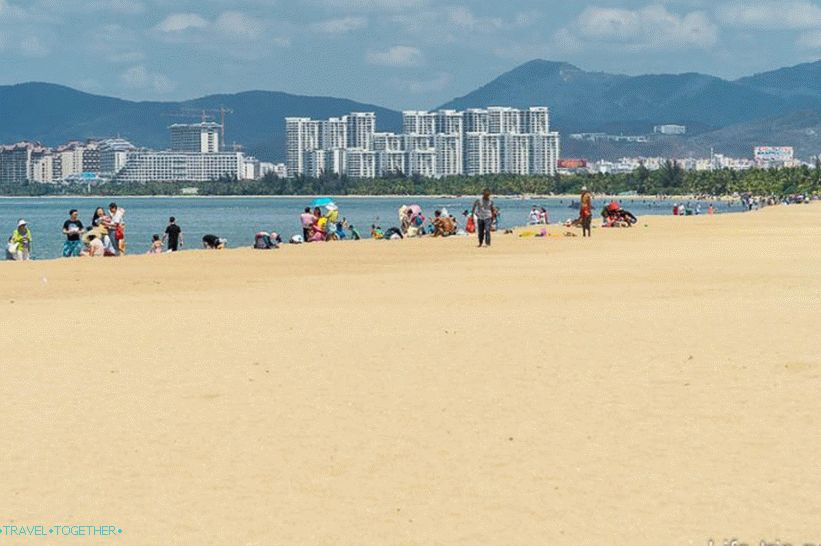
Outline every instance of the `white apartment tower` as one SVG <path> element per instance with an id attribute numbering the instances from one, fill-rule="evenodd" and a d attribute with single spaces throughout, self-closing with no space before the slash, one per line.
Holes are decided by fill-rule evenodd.
<path id="1" fill-rule="evenodd" d="M 503 143 L 502 172 L 517 175 L 527 175 L 531 174 L 530 168 L 531 148 L 532 136 L 527 134 L 508 133 L 503 135 Z"/>
<path id="2" fill-rule="evenodd" d="M 532 107 L 528 110 L 522 112 L 523 117 L 522 132 L 542 135 L 549 133 L 549 109 L 546 107 Z"/>
<path id="3" fill-rule="evenodd" d="M 453 134 L 437 134 L 435 137 L 435 151 L 436 155 L 435 172 L 435 176 L 439 177 L 454 176 L 461 175 L 463 172 L 464 161 L 462 144 L 463 140 L 461 133 L 455 133 Z"/>
<path id="4" fill-rule="evenodd" d="M 557 133 L 546 133 L 544 134 L 535 134 L 531 135 L 532 142 L 531 165 L 530 170 L 531 174 L 554 176 L 557 174 L 557 168 L 559 156 L 559 138 Z"/>
<path id="5" fill-rule="evenodd" d="M 485 132 L 479 133 L 467 133 L 465 137 L 465 173 L 469 176 L 478 176 L 494 174 L 498 174 L 502 172 L 502 136 L 489 134 Z"/>
<path id="6" fill-rule="evenodd" d="M 346 164 L 345 169 L 347 176 L 354 178 L 376 178 L 376 152 L 369 150 L 358 148 L 354 148 L 346 150 Z"/>
<path id="7" fill-rule="evenodd" d="M 435 130 L 436 134 L 446 134 L 448 135 L 455 134 L 462 135 L 464 128 L 464 113 L 453 110 L 443 110 L 436 113 L 436 125 Z"/>
<path id="8" fill-rule="evenodd" d="M 286 118 L 286 139 L 287 143 L 286 160 L 289 176 L 304 176 L 306 173 L 306 165 L 307 153 L 320 148 L 321 126 L 321 122 L 312 120 L 309 118 Z"/>
<path id="9" fill-rule="evenodd" d="M 425 178 L 432 178 L 436 176 L 436 151 L 434 147 L 427 149 L 419 149 L 413 150 L 408 153 L 408 176 L 417 176 Z"/>
<path id="10" fill-rule="evenodd" d="M 426 111 L 403 111 L 403 134 L 375 132 L 376 121 L 374 113 L 354 113 L 320 122 L 305 118 L 286 118 L 288 176 L 319 176 L 328 173 L 358 177 L 388 176 L 403 173 L 408 176 L 433 177 L 468 175 L 485 175 L 506 173 L 520 175 L 555 175 L 559 153 L 559 134 L 550 131 L 549 108 L 536 106 L 525 109 L 498 106 L 485 109 Z"/>
<path id="11" fill-rule="evenodd" d="M 342 149 L 347 147 L 347 127 L 348 129 L 347 121 L 343 118 L 331 118 L 326 121 L 321 122 L 322 130 L 320 147 L 325 150 Z"/>
<path id="12" fill-rule="evenodd" d="M 218 153 L 220 150 L 220 133 L 222 126 L 216 123 L 208 122 L 194 124 L 174 124 L 169 127 L 171 135 L 171 150 L 174 151 L 200 153 Z"/>
<path id="13" fill-rule="evenodd" d="M 433 136 L 436 132 L 436 114 L 430 113 L 426 111 L 405 111 L 403 114 L 403 134 L 410 135 L 424 135 Z"/>
<path id="14" fill-rule="evenodd" d="M 463 118 L 464 122 L 464 133 L 488 133 L 490 132 L 488 111 L 483 109 L 469 109 L 464 112 Z"/>
<path id="15" fill-rule="evenodd" d="M 347 123 L 347 147 L 368 150 L 372 149 L 373 134 L 375 133 L 376 119 L 374 113 L 352 113 L 344 118 Z"/>
<path id="16" fill-rule="evenodd" d="M 488 132 L 495 134 L 518 134 L 523 133 L 522 128 L 522 123 L 523 114 L 520 110 L 509 107 L 491 107 L 487 109 L 488 113 Z"/>

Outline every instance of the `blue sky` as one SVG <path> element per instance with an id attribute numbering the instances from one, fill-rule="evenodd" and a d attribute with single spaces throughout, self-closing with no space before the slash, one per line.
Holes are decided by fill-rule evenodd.
<path id="1" fill-rule="evenodd" d="M 523 62 L 534 58 L 567 61 L 586 69 L 630 73 L 698 71 L 731 78 L 821 58 L 821 0 L 750 1 L 732 0 L 627 1 L 477 0 L 473 1 L 391 0 L 0 0 L 0 84 L 37 80 L 60 83 L 92 92 L 134 99 L 156 100 L 190 98 L 213 93 L 261 89 L 350 98 L 396 108 L 429 108 L 466 93 Z"/>

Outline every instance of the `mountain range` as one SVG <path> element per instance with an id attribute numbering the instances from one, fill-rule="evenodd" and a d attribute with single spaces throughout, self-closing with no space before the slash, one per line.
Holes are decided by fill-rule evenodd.
<path id="1" fill-rule="evenodd" d="M 504 105 L 520 107 L 543 105 L 550 106 L 553 126 L 563 134 L 563 156 L 618 157 L 625 155 L 703 155 L 711 150 L 732 155 L 749 156 L 753 145 L 793 145 L 800 157 L 821 154 L 821 61 L 762 73 L 732 81 L 697 73 L 630 76 L 586 71 L 567 63 L 535 60 L 519 66 L 470 93 L 440 106 L 459 109 Z M 168 125 L 186 120 L 174 117 L 174 113 L 224 107 L 235 111 L 226 118 L 226 141 L 243 144 L 248 152 L 267 160 L 283 160 L 285 152 L 284 117 L 293 116 L 325 118 L 355 111 L 375 111 L 379 130 L 394 131 L 401 129 L 401 113 L 374 105 L 330 97 L 311 97 L 268 91 L 255 91 L 209 96 L 181 102 L 137 102 L 89 94 L 59 85 L 43 83 L 27 83 L 0 87 L 0 143 L 27 139 L 55 145 L 68 140 L 121 135 L 138 145 L 162 149 L 168 147 Z M 687 137 L 654 137 L 649 144 L 595 144 L 570 140 L 566 135 L 576 132 L 602 132 L 630 134 L 650 134 L 654 125 L 671 124 L 688 125 Z"/>

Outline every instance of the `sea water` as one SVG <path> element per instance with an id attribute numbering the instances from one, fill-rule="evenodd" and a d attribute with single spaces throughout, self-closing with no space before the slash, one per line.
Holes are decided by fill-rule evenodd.
<path id="1" fill-rule="evenodd" d="M 227 239 L 229 247 L 252 246 L 256 231 L 276 231 L 285 240 L 301 232 L 299 217 L 305 207 L 311 205 L 314 197 L 170 197 L 166 198 L 122 197 L 113 198 L 99 197 L 55 198 L 0 198 L 0 233 L 6 242 L 21 217 L 27 221 L 32 232 L 34 259 L 48 259 L 60 257 L 65 239 L 62 228 L 70 209 L 78 208 L 80 220 L 89 227 L 95 208 L 102 207 L 107 211 L 110 202 L 114 201 L 125 210 L 127 252 L 131 254 L 147 252 L 153 234 L 163 235 L 170 216 L 174 216 L 183 231 L 186 249 L 199 249 L 203 234 L 213 234 Z M 427 217 L 432 217 L 435 210 L 444 208 L 458 219 L 461 228 L 464 224 L 463 211 L 471 209 L 475 198 L 426 197 L 422 198 L 395 197 L 373 198 L 339 198 L 335 200 L 340 210 L 340 219 L 345 218 L 367 239 L 372 223 L 386 229 L 399 224 L 398 210 L 402 205 L 419 204 Z M 546 207 L 551 224 L 578 217 L 578 199 L 560 198 L 535 199 L 494 198 L 500 211 L 499 228 L 526 225 L 531 206 Z M 627 197 L 619 201 L 623 207 L 639 217 L 646 215 L 672 215 L 673 201 L 645 199 Z M 718 213 L 737 212 L 745 210 L 740 203 L 712 202 Z M 693 210 L 698 203 L 705 215 L 711 201 L 692 201 L 688 203 Z M 594 200 L 594 219 L 598 218 L 599 211 L 608 201 Z"/>

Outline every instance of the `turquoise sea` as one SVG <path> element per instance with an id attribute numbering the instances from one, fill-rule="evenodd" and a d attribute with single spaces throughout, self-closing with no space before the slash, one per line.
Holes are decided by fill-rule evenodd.
<path id="1" fill-rule="evenodd" d="M 143 253 L 149 249 L 152 234 L 163 234 L 169 216 L 175 216 L 184 233 L 187 249 L 197 249 L 204 234 L 210 233 L 228 239 L 228 247 L 252 246 L 256 231 L 277 231 L 286 240 L 292 235 L 300 233 L 299 214 L 313 201 L 313 197 L 262 197 L 258 198 L 210 197 L 144 198 L 113 198 L 126 212 L 128 253 Z M 99 206 L 106 208 L 112 199 L 100 197 L 73 197 L 69 198 L 0 198 L 0 232 L 8 239 L 20 217 L 27 220 L 34 236 L 34 259 L 48 259 L 60 257 L 63 243 L 62 225 L 72 208 L 78 208 L 81 222 L 89 226 L 95 208 Z M 474 198 L 424 198 L 387 197 L 383 198 L 340 198 L 335 201 L 340 208 L 340 218 L 345 217 L 366 238 L 372 224 L 376 223 L 385 229 L 398 224 L 398 208 L 404 204 L 419 204 L 428 218 L 437 209 L 445 208 L 463 223 L 462 212 L 472 206 Z M 546 207 L 552 224 L 578 216 L 578 208 L 570 209 L 571 199 L 550 198 L 545 199 L 496 198 L 501 213 L 500 228 L 525 225 L 532 206 Z M 626 197 L 620 201 L 623 207 L 638 216 L 672 214 L 673 201 L 657 201 Z M 740 212 L 743 208 L 740 203 L 732 204 L 713 202 L 719 213 Z M 711 201 L 690 201 L 693 208 L 700 202 L 704 214 Z M 594 203 L 599 208 L 605 204 L 603 199 Z"/>

